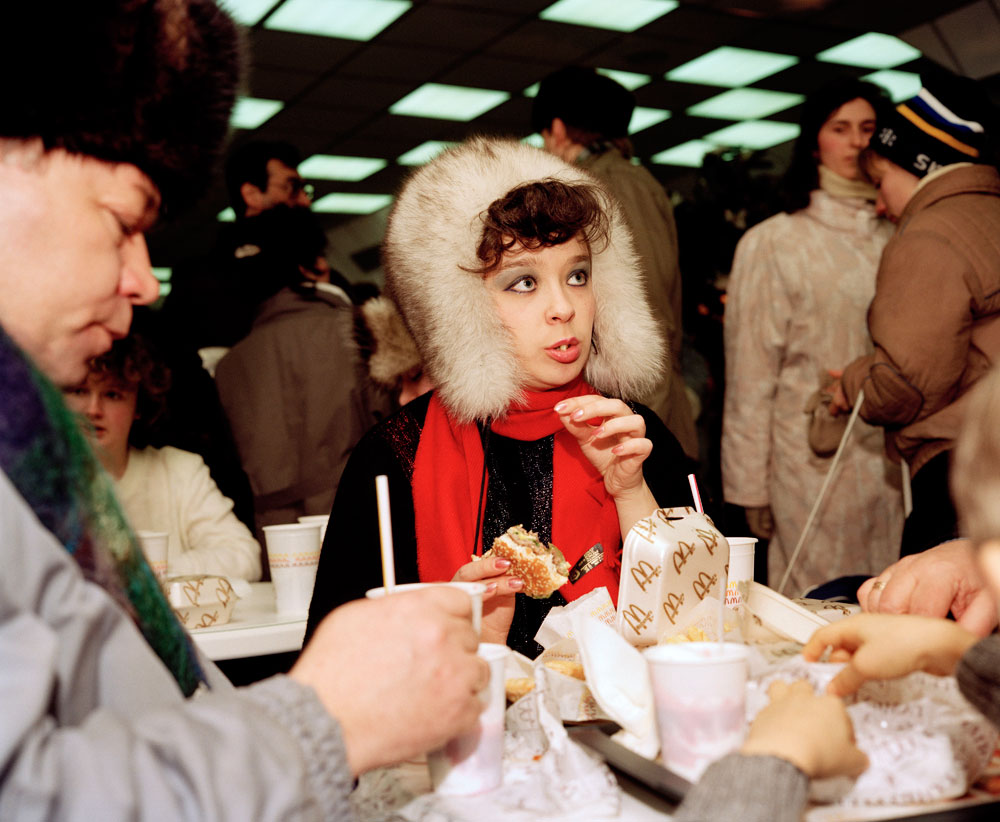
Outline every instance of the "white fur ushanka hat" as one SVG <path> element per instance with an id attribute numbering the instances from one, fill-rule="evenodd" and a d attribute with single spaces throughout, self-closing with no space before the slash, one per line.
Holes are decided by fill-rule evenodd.
<path id="1" fill-rule="evenodd" d="M 387 287 L 396 301 L 423 357 L 425 370 L 446 407 L 462 422 L 501 417 L 521 393 L 526 377 L 516 357 L 511 336 L 500 320 L 492 298 L 477 270 L 483 265 L 475 254 L 483 234 L 483 216 L 492 203 L 520 185 L 546 179 L 589 184 L 599 189 L 610 229 L 607 247 L 592 249 L 592 283 L 596 305 L 594 339 L 598 350 L 590 352 L 584 377 L 602 394 L 623 398 L 641 398 L 661 379 L 665 365 L 665 345 L 647 302 L 637 258 L 620 207 L 593 176 L 544 151 L 510 140 L 476 138 L 447 151 L 414 173 L 405 184 L 390 215 L 383 250 Z"/>

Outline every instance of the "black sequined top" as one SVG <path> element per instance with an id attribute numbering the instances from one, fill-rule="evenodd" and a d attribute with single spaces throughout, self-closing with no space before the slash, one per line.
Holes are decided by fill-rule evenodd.
<path id="1" fill-rule="evenodd" d="M 431 394 L 425 394 L 367 432 L 355 448 L 340 481 L 324 543 L 309 618 L 307 638 L 324 615 L 344 602 L 363 597 L 365 591 L 382 584 L 381 558 L 374 479 L 379 473 L 388 475 L 397 583 L 419 582 L 411 484 L 416 453 Z M 486 450 L 486 466 L 489 477 L 480 553 L 512 525 L 522 524 L 547 542 L 551 540 L 553 461 L 553 435 L 536 441 L 520 441 L 490 433 Z M 644 406 L 631 404 L 645 419 L 648 438 L 654 443 L 653 452 L 644 464 L 644 478 L 660 506 L 690 504 L 690 491 L 686 480 L 687 460 L 679 444 L 655 414 Z M 558 591 L 545 601 L 518 594 L 507 645 L 534 659 L 542 650 L 533 638 L 551 607 L 567 603 Z M 470 537 L 469 556 L 478 551 Z"/>

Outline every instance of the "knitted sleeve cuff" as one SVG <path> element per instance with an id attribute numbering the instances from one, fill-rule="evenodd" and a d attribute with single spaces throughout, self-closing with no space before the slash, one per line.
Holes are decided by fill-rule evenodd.
<path id="1" fill-rule="evenodd" d="M 673 818 L 677 822 L 705 822 L 728 819 L 744 822 L 796 822 L 800 819 L 807 797 L 809 783 L 806 775 L 788 761 L 774 756 L 730 754 L 710 766 L 682 803 Z"/>
<path id="2" fill-rule="evenodd" d="M 1000 652 L 1000 635 L 994 634 L 972 645 L 962 658 L 956 670 L 956 676 L 961 692 L 975 708 L 985 715 L 995 725 L 1000 727 Z"/>
<path id="3" fill-rule="evenodd" d="M 251 698 L 300 743 L 306 770 L 306 778 L 321 816 L 326 819 L 346 822 L 355 818 L 348 798 L 353 788 L 353 778 L 348 765 L 347 755 L 339 723 L 327 712 L 313 689 L 292 680 L 286 676 L 275 676 L 240 690 L 243 694 Z"/>

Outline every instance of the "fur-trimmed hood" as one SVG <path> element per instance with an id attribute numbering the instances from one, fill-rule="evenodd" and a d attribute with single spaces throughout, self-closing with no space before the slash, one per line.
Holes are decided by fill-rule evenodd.
<path id="1" fill-rule="evenodd" d="M 646 299 L 637 258 L 620 207 L 594 177 L 546 152 L 514 141 L 476 138 L 448 151 L 414 173 L 405 184 L 390 215 L 383 251 L 387 285 L 412 333 L 423 358 L 425 370 L 447 408 L 461 421 L 501 417 L 521 394 L 526 378 L 517 360 L 510 335 L 500 320 L 491 295 L 477 270 L 482 264 L 475 254 L 483 232 L 482 216 L 492 203 L 519 185 L 545 179 L 591 184 L 602 193 L 609 226 L 609 241 L 604 248 L 592 249 L 592 281 L 596 304 L 594 335 L 597 350 L 590 353 L 585 372 L 586 380 L 603 394 L 624 398 L 642 397 L 662 376 L 665 365 L 665 346 Z"/>
<path id="2" fill-rule="evenodd" d="M 420 369 L 421 365 L 421 355 L 395 304 L 384 295 L 367 300 L 362 306 L 360 312 L 363 325 L 363 341 L 358 342 L 363 353 L 369 351 L 368 366 L 371 379 L 386 388 L 391 389 L 397 388 L 401 379 Z"/>

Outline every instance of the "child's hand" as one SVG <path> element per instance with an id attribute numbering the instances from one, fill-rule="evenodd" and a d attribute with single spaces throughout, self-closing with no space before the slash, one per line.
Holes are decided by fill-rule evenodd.
<path id="1" fill-rule="evenodd" d="M 776 681 L 767 689 L 771 703 L 759 713 L 752 724 L 747 739 L 741 750 L 744 754 L 777 756 L 792 763 L 812 779 L 843 775 L 855 777 L 868 768 L 868 758 L 856 747 L 851 722 L 842 701 L 834 696 L 817 696 L 806 681 L 790 683 Z"/>
<path id="2" fill-rule="evenodd" d="M 644 486 L 642 464 L 652 450 L 652 443 L 645 436 L 645 420 L 622 401 L 592 394 L 572 398 L 559 403 L 555 409 L 566 429 L 576 437 L 586 458 L 603 476 L 607 492 L 615 498 L 637 492 Z"/>
<path id="3" fill-rule="evenodd" d="M 956 623 L 941 619 L 911 615 L 888 615 L 858 614 L 817 630 L 803 649 L 803 657 L 811 662 L 817 660 L 828 646 L 832 648 L 831 662 L 844 661 L 848 663 L 829 684 L 827 692 L 837 696 L 845 696 L 854 693 L 868 680 L 898 678 L 919 670 L 940 676 L 951 674 L 967 649 L 977 641 L 978 637 Z"/>

